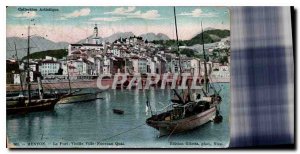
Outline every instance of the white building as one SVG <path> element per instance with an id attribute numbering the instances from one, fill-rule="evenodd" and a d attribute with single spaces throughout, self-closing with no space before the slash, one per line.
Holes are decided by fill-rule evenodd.
<path id="1" fill-rule="evenodd" d="M 58 73 L 58 71 L 60 67 L 60 63 L 52 60 L 44 60 L 46 61 L 42 61 L 40 64 L 40 68 L 39 66 L 40 71 L 43 76 L 46 75 L 56 75 L 54 74 Z"/>
<path id="2" fill-rule="evenodd" d="M 77 59 L 79 60 L 75 60 L 71 62 L 72 65 L 70 66 L 73 66 L 76 70 L 74 72 L 75 74 L 80 75 L 94 75 L 93 72 L 93 68 L 94 70 L 93 66 L 94 64 L 90 61 L 86 59 Z"/>
<path id="3" fill-rule="evenodd" d="M 144 58 L 140 58 L 138 61 L 138 72 L 142 74 L 147 73 L 147 59 Z"/>
<path id="4" fill-rule="evenodd" d="M 196 76 L 200 75 L 200 61 L 197 59 L 192 59 L 190 60 L 191 66 L 191 71 L 192 75 Z"/>
<path id="5" fill-rule="evenodd" d="M 103 61 L 103 65 L 102 69 L 103 67 L 102 73 L 105 74 L 109 74 L 111 71 L 111 64 L 110 59 L 106 56 L 104 56 Z"/>
<path id="6" fill-rule="evenodd" d="M 57 58 L 49 56 L 45 56 L 45 60 L 50 60 L 57 61 Z"/>
<path id="7" fill-rule="evenodd" d="M 133 72 L 131 73 L 139 73 L 139 58 L 137 57 L 133 57 L 131 58 L 132 70 Z"/>
<path id="8" fill-rule="evenodd" d="M 230 67 L 226 65 L 221 65 L 220 64 L 219 69 L 218 71 L 213 71 L 212 73 L 212 77 L 217 78 L 230 78 Z"/>
<path id="9" fill-rule="evenodd" d="M 171 73 L 180 73 L 179 58 L 175 57 L 173 57 L 169 62 L 168 66 Z"/>
<path id="10" fill-rule="evenodd" d="M 202 63 L 201 61 L 200 66 L 200 75 L 203 76 L 205 75 L 205 67 L 203 66 L 205 66 L 203 61 Z M 212 71 L 212 62 L 206 62 L 207 73 L 210 74 Z"/>
<path id="11" fill-rule="evenodd" d="M 103 59 L 101 55 L 98 55 L 94 57 L 94 61 L 95 65 L 94 73 L 97 75 L 100 75 L 101 74 L 103 70 L 102 71 L 103 66 L 102 59 Z"/>
<path id="12" fill-rule="evenodd" d="M 22 82 L 20 81 L 20 74 L 13 74 L 13 81 L 14 81 L 14 84 L 20 84 Z M 31 78 L 33 78 L 33 73 Z M 32 80 L 32 79 L 31 79 Z"/>
<path id="13" fill-rule="evenodd" d="M 82 56 L 83 54 L 90 55 L 96 55 L 101 54 L 103 53 L 105 48 L 105 43 L 104 45 L 102 44 L 89 44 L 83 43 L 85 44 L 69 44 L 68 49 L 68 56 L 76 55 L 78 56 Z"/>
<path id="14" fill-rule="evenodd" d="M 156 61 L 153 61 L 155 60 L 151 58 L 147 58 L 147 72 L 152 74 L 156 73 Z"/>
<path id="15" fill-rule="evenodd" d="M 115 48 L 116 49 L 113 49 L 110 51 L 113 55 L 117 57 L 121 57 L 121 53 L 119 49 Z"/>

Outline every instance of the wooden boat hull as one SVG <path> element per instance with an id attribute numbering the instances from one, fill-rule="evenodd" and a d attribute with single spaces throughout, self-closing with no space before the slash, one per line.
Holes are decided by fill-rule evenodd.
<path id="1" fill-rule="evenodd" d="M 18 104 L 12 103 L 14 104 L 13 106 L 11 102 L 6 108 L 7 115 L 16 114 L 25 114 L 31 112 L 37 112 L 42 111 L 53 110 L 55 105 L 58 101 L 58 99 L 43 99 L 41 100 L 32 100 L 31 103 L 26 105 L 27 104 L 23 102 L 23 104 L 17 103 Z"/>
<path id="2" fill-rule="evenodd" d="M 97 99 L 97 93 L 84 93 L 82 94 L 73 94 L 65 97 L 61 99 L 60 99 L 58 103 L 61 104 L 66 104 L 70 103 L 83 102 L 89 101 Z"/>
<path id="3" fill-rule="evenodd" d="M 214 107 L 195 115 L 188 117 L 184 119 L 171 121 L 172 120 L 167 121 L 169 120 L 160 121 L 148 120 L 147 123 L 149 126 L 153 127 L 158 130 L 159 130 L 160 134 L 160 136 L 163 136 L 175 133 L 183 132 L 184 131 L 191 130 L 200 126 L 214 119 L 214 118 L 216 114 L 216 108 Z"/>

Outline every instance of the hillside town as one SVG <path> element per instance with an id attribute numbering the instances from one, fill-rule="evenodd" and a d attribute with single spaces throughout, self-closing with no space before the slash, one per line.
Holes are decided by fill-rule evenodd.
<path id="1" fill-rule="evenodd" d="M 222 148 L 228 145 L 230 137 L 228 126 L 230 97 L 230 59 L 231 53 L 229 8 L 225 7 L 173 6 L 57 6 L 50 7 L 32 6 L 19 7 L 15 6 L 7 6 L 6 61 L 6 103 L 7 147 L 12 148 L 146 148 L 152 147 L 171 148 L 204 148 L 209 144 L 209 148 Z M 55 12 L 51 10 L 60 10 Z"/>
<path id="2" fill-rule="evenodd" d="M 173 47 L 166 47 L 160 44 L 153 43 L 153 41 L 149 41 L 139 36 L 134 36 L 127 38 L 120 38 L 111 43 L 103 41 L 100 41 L 98 26 L 96 24 L 93 29 L 93 37 L 85 39 L 85 43 L 81 43 L 69 44 L 67 49 L 68 55 L 62 59 L 58 59 L 54 57 L 47 56 L 42 59 L 30 59 L 29 67 L 31 68 L 30 81 L 36 81 L 36 75 L 42 75 L 44 82 L 54 82 L 67 80 L 68 76 L 72 80 L 87 80 L 96 79 L 99 75 L 104 74 L 128 73 L 132 75 L 136 73 L 145 74 L 149 73 L 153 74 L 176 73 L 189 73 L 193 76 L 204 76 L 204 60 L 201 56 L 200 51 L 193 50 L 197 56 L 189 56 L 185 54 L 177 55 Z M 208 73 L 218 82 L 229 82 L 230 71 L 230 39 L 226 38 L 212 45 L 205 49 L 208 55 L 207 64 Z M 24 68 L 27 64 L 25 60 L 20 63 L 15 59 L 7 59 L 6 63 L 7 65 L 7 84 L 20 84 L 20 73 L 22 80 L 25 80 L 25 75 L 21 73 Z M 187 46 L 180 46 L 178 51 L 189 49 Z"/>

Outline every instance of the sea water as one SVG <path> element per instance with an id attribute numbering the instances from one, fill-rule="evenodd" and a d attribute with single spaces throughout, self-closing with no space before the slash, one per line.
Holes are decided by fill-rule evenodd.
<path id="1" fill-rule="evenodd" d="M 173 94 L 172 90 L 168 89 L 160 89 L 154 88 L 147 90 L 107 90 L 97 95 L 104 99 L 98 99 L 93 101 L 68 104 L 57 104 L 53 111 L 39 112 L 31 113 L 23 115 L 12 115 L 7 116 L 7 142 L 10 147 L 23 148 L 221 148 L 228 147 L 230 138 L 229 133 L 230 90 L 229 83 L 217 84 L 216 89 L 222 89 L 220 93 L 222 98 L 222 102 L 220 106 L 220 112 L 223 117 L 223 121 L 218 124 L 210 122 L 195 129 L 181 133 L 162 137 L 159 137 L 159 131 L 145 124 L 146 119 L 151 116 L 150 110 L 146 111 L 146 100 L 150 101 L 152 114 L 154 114 L 169 104 Z M 112 109 L 119 109 L 124 111 L 123 115 L 113 113 Z M 93 89 L 89 89 L 85 91 L 93 91 Z"/>

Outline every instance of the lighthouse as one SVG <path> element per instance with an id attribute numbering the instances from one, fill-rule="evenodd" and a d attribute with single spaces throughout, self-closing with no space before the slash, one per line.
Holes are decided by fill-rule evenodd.
<path id="1" fill-rule="evenodd" d="M 95 44 L 99 44 L 100 42 L 99 41 L 98 32 L 98 28 L 96 23 L 94 29 L 93 43 Z"/>

